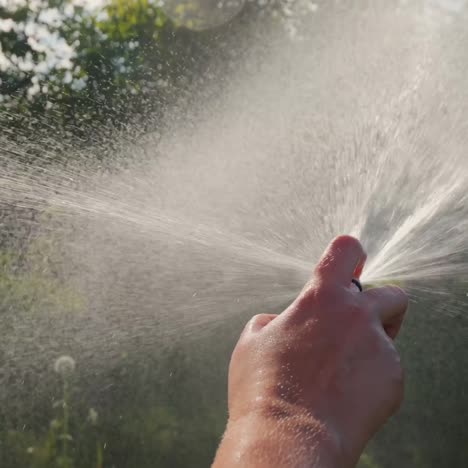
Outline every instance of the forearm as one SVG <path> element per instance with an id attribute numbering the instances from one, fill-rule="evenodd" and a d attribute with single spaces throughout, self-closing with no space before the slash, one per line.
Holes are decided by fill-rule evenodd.
<path id="1" fill-rule="evenodd" d="M 341 460 L 339 440 L 328 431 L 319 423 L 309 418 L 285 416 L 275 417 L 249 415 L 237 421 L 229 423 L 216 457 L 213 468 L 231 468 L 235 467 L 252 468 L 341 468 L 349 466 Z"/>

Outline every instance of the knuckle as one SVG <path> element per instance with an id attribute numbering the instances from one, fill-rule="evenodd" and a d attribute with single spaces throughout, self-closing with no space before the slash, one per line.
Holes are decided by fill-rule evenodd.
<path id="1" fill-rule="evenodd" d="M 258 314 L 253 316 L 246 325 L 243 333 L 249 336 L 253 333 L 258 332 L 271 322 L 275 316 L 271 314 Z"/>
<path id="2" fill-rule="evenodd" d="M 256 314 L 250 319 L 249 323 L 255 324 L 263 322 L 268 315 L 266 314 Z"/>
<path id="3" fill-rule="evenodd" d="M 258 327 L 263 323 L 265 322 L 266 314 L 257 314 L 252 317 L 248 322 L 244 330 L 248 332 L 250 332 L 254 330 Z"/>
<path id="4" fill-rule="evenodd" d="M 239 343 L 244 342 L 248 339 L 252 332 L 255 328 L 259 320 L 260 314 L 254 316 L 246 323 L 240 336 Z"/>

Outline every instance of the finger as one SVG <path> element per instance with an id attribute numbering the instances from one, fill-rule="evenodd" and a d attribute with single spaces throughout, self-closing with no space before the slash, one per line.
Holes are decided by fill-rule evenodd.
<path id="1" fill-rule="evenodd" d="M 376 288 L 367 290 L 362 293 L 367 300 L 370 301 L 372 309 L 376 312 L 384 329 L 391 338 L 395 339 L 398 334 L 408 306 L 408 298 L 406 294 L 401 288 L 394 286 L 385 286 L 387 287 Z"/>
<path id="2" fill-rule="evenodd" d="M 278 316 L 275 314 L 260 314 L 255 316 L 248 322 L 248 323 L 245 331 L 256 332 L 260 331 L 263 328 Z"/>
<path id="3" fill-rule="evenodd" d="M 315 270 L 316 275 L 320 280 L 337 284 L 349 285 L 353 277 L 359 277 L 365 264 L 366 256 L 362 246 L 358 240 L 350 236 L 340 236 L 333 240 L 324 253 Z"/>

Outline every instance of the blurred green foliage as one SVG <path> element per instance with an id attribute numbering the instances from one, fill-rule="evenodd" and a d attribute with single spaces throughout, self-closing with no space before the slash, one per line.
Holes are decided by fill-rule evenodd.
<path id="1" fill-rule="evenodd" d="M 73 288 L 66 285 L 41 263 L 34 263 L 32 248 L 27 255 L 27 263 L 13 251 L 6 251 L 0 252 L 0 310 L 12 310 L 23 311 L 27 314 L 38 313 L 45 310 L 63 313 L 72 313 L 83 308 L 86 301 Z M 37 249 L 38 245 L 34 244 L 33 248 Z M 44 250 L 43 255 L 47 255 Z"/>
<path id="2" fill-rule="evenodd" d="M 148 124 L 149 118 L 157 119 L 162 113 L 169 99 L 177 99 L 184 89 L 188 89 L 190 82 L 207 68 L 215 50 L 223 44 L 222 38 L 228 33 L 226 28 L 205 32 L 196 32 L 177 27 L 166 16 L 156 2 L 148 0 L 110 0 L 102 10 L 90 11 L 78 6 L 71 0 L 42 0 L 33 9 L 27 2 L 0 8 L 0 126 L 16 130 L 29 126 L 34 119 L 63 127 L 82 138 L 104 124 L 114 129 L 122 127 L 138 117 L 140 125 Z M 15 132 L 9 134 L 14 138 Z"/>

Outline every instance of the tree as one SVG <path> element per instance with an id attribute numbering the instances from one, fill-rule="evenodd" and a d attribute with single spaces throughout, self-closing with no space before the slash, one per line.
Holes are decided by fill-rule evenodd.
<path id="1" fill-rule="evenodd" d="M 206 36 L 177 28 L 154 2 L 147 0 L 111 0 L 101 12 L 90 11 L 70 0 L 41 0 L 33 3 L 24 1 L 0 7 L 0 91 L 0 125 L 16 128 L 29 124 L 37 119 L 52 118 L 55 123 L 81 135 L 87 128 L 108 123 L 113 127 L 127 123 L 134 115 L 143 114 L 148 115 L 160 111 L 170 94 L 174 95 L 174 89 L 187 82 L 193 69 L 199 67 L 203 60 L 200 56 Z"/>
<path id="2" fill-rule="evenodd" d="M 104 127 L 121 128 L 141 115 L 140 124 L 148 125 L 148 116 L 158 119 L 169 101 L 176 99 L 190 84 L 193 79 L 203 74 L 214 57 L 232 56 L 232 38 L 246 21 L 265 17 L 264 13 L 271 13 L 270 17 L 286 21 L 285 26 L 294 30 L 293 8 L 299 8 L 299 17 L 306 11 L 315 11 L 316 5 L 306 0 L 267 0 L 260 2 L 249 2 L 235 18 L 230 17 L 240 11 L 241 2 L 223 19 L 232 21 L 220 25 L 218 16 L 215 23 L 209 25 L 218 27 L 200 31 L 200 14 L 195 10 L 203 4 L 196 1 L 179 2 L 176 9 L 155 0 L 106 0 L 101 10 L 86 8 L 73 0 L 15 0 L 0 4 L 0 127 L 14 129 L 11 135 L 15 138 L 27 128 L 35 127 L 28 138 L 39 135 L 43 129 L 49 137 L 51 124 L 55 131 L 63 129 L 81 138 L 90 133 L 102 133 Z M 167 17 L 166 10 L 174 20 Z"/>

